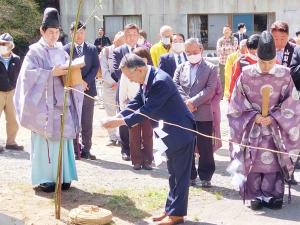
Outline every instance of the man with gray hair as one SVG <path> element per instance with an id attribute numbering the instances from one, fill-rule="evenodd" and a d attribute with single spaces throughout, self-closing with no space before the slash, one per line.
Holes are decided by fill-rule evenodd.
<path id="1" fill-rule="evenodd" d="M 160 41 L 155 44 L 151 47 L 150 52 L 153 64 L 157 68 L 159 64 L 159 60 L 161 55 L 169 53 L 171 46 L 173 31 L 171 27 L 167 25 L 165 25 L 160 28 Z"/>
<path id="2" fill-rule="evenodd" d="M 134 54 L 126 54 L 123 58 L 120 64 L 122 72 L 129 80 L 140 84 L 140 90 L 136 96 L 119 115 L 107 119 L 102 125 L 106 128 L 112 128 L 124 125 L 132 127 L 141 122 L 148 116 L 156 120 L 161 120 L 194 130 L 194 123 L 193 116 L 188 110 L 170 76 L 162 70 L 157 70 L 153 67 L 146 65 L 142 58 Z M 170 173 L 169 180 L 170 189 L 163 214 L 153 218 L 153 221 L 158 221 L 160 225 L 169 225 L 182 223 L 184 219 L 183 217 L 187 215 L 187 210 L 189 183 L 189 179 L 191 171 L 193 151 L 194 149 L 194 133 L 174 126 L 164 124 L 163 131 L 168 134 L 163 141 L 168 148 L 166 151 L 168 172 Z M 158 126 L 153 121 L 152 126 Z"/>
<path id="3" fill-rule="evenodd" d="M 191 38 L 185 41 L 185 50 L 188 61 L 178 66 L 173 77 L 174 82 L 178 89 L 181 96 L 189 110 L 193 114 L 196 121 L 196 127 L 197 131 L 206 135 L 212 136 L 213 130 L 213 117 L 211 100 L 215 95 L 218 78 L 216 66 L 206 61 L 202 58 L 203 46 L 196 38 Z M 199 158 L 198 171 L 199 178 L 200 178 L 202 187 L 210 187 L 211 185 L 210 181 L 215 170 L 215 164 L 213 154 L 213 144 L 212 139 L 197 135 L 197 145 L 200 156 Z M 191 180 L 191 185 L 196 185 L 197 171 L 195 165 L 195 157 L 193 161 Z"/>
<path id="4" fill-rule="evenodd" d="M 16 120 L 16 116 L 15 109 L 13 102 L 13 98 L 15 91 L 16 83 L 20 70 L 21 64 L 20 57 L 14 54 L 12 51 L 14 47 L 13 37 L 9 33 L 5 33 L 0 36 L 0 117 L 3 111 L 4 111 L 7 123 L 6 125 L 7 137 L 6 145 L 6 149 L 17 150 L 23 150 L 23 146 L 18 146 L 15 140 L 17 134 L 18 128 L 18 124 Z M 0 145 L 0 152 L 3 152 L 3 147 Z"/>

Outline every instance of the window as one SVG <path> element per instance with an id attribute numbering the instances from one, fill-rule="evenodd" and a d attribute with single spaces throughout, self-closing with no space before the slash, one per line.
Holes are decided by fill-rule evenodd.
<path id="1" fill-rule="evenodd" d="M 208 16 L 206 15 L 189 15 L 188 18 L 188 36 L 189 38 L 193 37 L 194 38 L 198 38 L 202 43 L 205 49 L 206 47 L 207 49 L 208 39 Z"/>
<path id="2" fill-rule="evenodd" d="M 141 29 L 142 23 L 142 17 L 139 15 L 128 15 L 124 16 L 104 16 L 104 27 L 106 35 L 107 36 L 108 36 L 112 41 L 116 33 L 123 30 L 125 25 L 131 23 L 133 23 L 137 24 Z"/>
<path id="3" fill-rule="evenodd" d="M 254 33 L 260 33 L 264 31 L 265 30 L 267 30 L 267 25 L 268 19 L 267 14 L 254 14 Z"/>

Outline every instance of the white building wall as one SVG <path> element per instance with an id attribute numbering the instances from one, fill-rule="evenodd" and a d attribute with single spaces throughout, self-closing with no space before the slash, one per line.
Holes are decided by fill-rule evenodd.
<path id="1" fill-rule="evenodd" d="M 102 8 L 96 12 L 97 18 L 93 17 L 89 20 L 87 27 L 88 35 L 86 40 L 93 42 L 97 35 L 97 28 L 103 25 L 103 15 L 142 15 L 142 28 L 148 33 L 148 39 L 152 42 L 156 42 L 159 38 L 159 29 L 163 24 L 167 24 L 173 27 L 175 32 L 179 32 L 187 36 L 187 14 L 211 14 L 256 13 L 275 13 L 275 20 L 283 20 L 289 23 L 290 31 L 290 35 L 294 36 L 295 32 L 300 30 L 300 20 L 296 18 L 300 15 L 300 0 L 102 0 Z M 75 18 L 78 2 L 78 0 L 60 0 L 60 4 L 63 29 L 67 32 L 71 23 Z M 84 0 L 84 4 L 81 13 L 81 18 L 84 22 L 95 8 L 99 0 Z"/>

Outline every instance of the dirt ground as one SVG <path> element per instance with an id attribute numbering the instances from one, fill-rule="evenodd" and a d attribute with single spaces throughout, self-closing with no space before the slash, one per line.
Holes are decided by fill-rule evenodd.
<path id="1" fill-rule="evenodd" d="M 25 152 L 6 151 L 0 155 L 0 225 L 15 225 L 32 224 L 37 225 L 68 224 L 68 214 L 71 209 L 83 204 L 93 204 L 109 209 L 113 212 L 113 224 L 134 224 L 141 225 L 152 224 L 150 219 L 151 215 L 162 211 L 168 186 L 166 165 L 164 164 L 150 172 L 145 170 L 137 171 L 132 170 L 131 164 L 121 160 L 119 147 L 106 146 L 107 142 L 106 131 L 100 127 L 100 121 L 105 115 L 103 110 L 97 104 L 95 113 L 94 124 L 93 146 L 92 151 L 97 157 L 97 161 L 82 160 L 76 162 L 79 181 L 73 182 L 70 190 L 62 193 L 62 211 L 61 220 L 55 220 L 53 194 L 43 193 L 34 189 L 30 181 L 30 132 L 20 127 L 17 142 L 25 146 Z M 277 211 L 265 209 L 255 213 L 244 205 L 237 192 L 232 188 L 230 176 L 226 171 L 229 161 L 227 146 L 225 145 L 215 154 L 216 166 L 216 172 L 212 180 L 213 188 L 205 190 L 198 187 L 190 189 L 190 194 L 188 214 L 186 221 L 186 225 L 248 225 L 252 224 L 267 225 L 293 225 L 300 224 L 300 186 L 292 187 L 292 203 L 288 204 L 286 195 L 283 209 Z M 6 137 L 4 114 L 0 119 L 0 144 L 4 145 Z M 222 121 L 222 135 L 226 140 L 228 132 L 225 116 Z M 222 103 L 222 112 L 226 112 L 226 104 Z M 300 173 L 296 171 L 296 178 L 300 181 Z"/>

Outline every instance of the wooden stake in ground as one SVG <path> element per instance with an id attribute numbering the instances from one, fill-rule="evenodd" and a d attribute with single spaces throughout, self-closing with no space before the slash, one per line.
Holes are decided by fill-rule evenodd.
<path id="1" fill-rule="evenodd" d="M 55 197 L 55 215 L 56 219 L 60 219 L 61 211 L 61 186 L 62 180 L 61 182 L 62 172 L 62 153 L 64 142 L 64 123 L 65 115 L 67 107 L 67 102 L 68 92 L 65 88 L 64 97 L 64 99 L 63 112 L 61 116 L 61 127 L 60 131 L 61 133 L 59 149 L 58 160 L 57 176 L 56 180 Z M 80 0 L 78 6 L 77 14 L 76 16 L 74 32 L 72 38 L 72 42 L 70 50 L 70 57 L 68 71 L 66 78 L 65 87 L 69 82 L 67 81 L 69 81 L 71 74 L 71 66 L 74 50 L 74 43 L 75 35 L 77 31 L 78 22 L 83 0 Z"/>
<path id="2" fill-rule="evenodd" d="M 269 87 L 264 87 L 262 90 L 262 115 L 263 117 L 267 117 L 269 112 L 269 104 L 270 96 L 271 88 Z"/>

